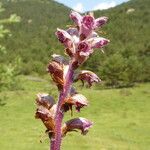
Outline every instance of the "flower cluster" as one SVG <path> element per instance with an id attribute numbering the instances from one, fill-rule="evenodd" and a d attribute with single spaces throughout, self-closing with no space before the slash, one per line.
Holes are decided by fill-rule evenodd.
<path id="1" fill-rule="evenodd" d="M 47 129 L 47 131 L 51 140 L 51 150 L 60 150 L 61 140 L 67 133 L 67 132 L 81 130 L 81 134 L 85 135 L 93 123 L 85 118 L 75 118 L 70 120 L 66 122 L 62 125 L 63 116 L 69 109 L 73 115 L 72 111 L 73 107 L 79 112 L 81 108 L 82 108 L 88 105 L 88 101 L 86 97 L 76 91 L 72 84 L 75 81 L 81 80 L 84 86 L 84 82 L 88 82 L 87 83 L 90 88 L 94 82 L 97 83 L 101 81 L 101 80 L 96 74 L 91 71 L 85 70 L 79 71 L 81 72 L 76 72 L 76 70 L 79 66 L 85 62 L 94 51 L 94 49 L 101 48 L 108 44 L 110 40 L 100 37 L 96 32 L 96 30 L 104 25 L 108 21 L 108 17 L 102 17 L 95 19 L 93 15 L 90 14 L 83 16 L 76 12 L 72 11 L 70 14 L 70 18 L 74 21 L 75 26 L 70 28 L 66 30 L 61 29 L 57 29 L 56 35 L 59 41 L 63 44 L 65 48 L 65 52 L 69 57 L 69 59 L 65 59 L 65 58 L 59 55 L 53 54 L 52 57 L 52 61 L 48 65 L 47 71 L 48 71 L 57 87 L 60 93 L 59 98 L 56 104 L 52 97 L 47 94 L 38 94 L 36 100 L 37 106 L 36 117 L 42 120 Z"/>

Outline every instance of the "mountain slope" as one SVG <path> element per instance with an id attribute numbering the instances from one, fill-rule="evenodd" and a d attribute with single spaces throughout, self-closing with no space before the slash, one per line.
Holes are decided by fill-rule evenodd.
<path id="1" fill-rule="evenodd" d="M 98 17 L 104 15 L 109 17 L 110 19 L 109 23 L 102 29 L 103 33 L 103 37 L 109 38 L 111 42 L 109 46 L 105 48 L 105 54 L 97 52 L 88 61 L 85 65 L 86 68 L 95 71 L 105 80 L 107 85 L 113 85 L 122 86 L 129 85 L 137 81 L 149 81 L 149 74 L 150 76 L 149 68 L 150 40 L 150 19 L 150 10 L 149 8 L 150 4 L 149 0 L 131 0 L 128 2 L 120 5 L 114 8 L 102 11 L 95 11 L 95 17 Z M 22 20 L 20 24 L 8 26 L 12 32 L 13 37 L 6 37 L 4 41 L 3 41 L 9 51 L 7 57 L 0 57 L 0 61 L 11 61 L 18 55 L 21 57 L 23 62 L 22 73 L 27 74 L 31 73 L 32 71 L 40 73 L 45 73 L 45 66 L 48 62 L 51 53 L 63 53 L 63 48 L 56 38 L 54 34 L 57 27 L 64 28 L 71 23 L 68 17 L 70 9 L 61 4 L 55 2 L 51 0 L 22 0 L 15 2 L 8 2 L 4 1 L 4 6 L 6 10 L 1 17 L 7 17 L 12 13 L 16 13 L 21 16 Z"/>
<path id="2" fill-rule="evenodd" d="M 7 60 L 10 61 L 14 59 L 17 55 L 21 56 L 22 59 L 24 64 L 24 70 L 23 72 L 28 74 L 32 71 L 43 72 L 45 71 L 45 64 L 47 64 L 51 54 L 53 50 L 54 51 L 58 52 L 60 45 L 56 46 L 57 40 L 55 36 L 55 32 L 57 27 L 64 28 L 65 25 L 67 25 L 69 18 L 68 20 L 68 15 L 70 11 L 70 9 L 61 4 L 59 4 L 51 0 L 47 1 L 48 0 L 24 0 L 26 1 L 19 0 L 21 1 L 13 2 L 8 2 L 4 1 L 3 6 L 5 7 L 5 11 L 3 12 L 2 17 L 8 17 L 10 14 L 15 13 L 21 17 L 21 21 L 19 24 L 15 25 L 7 26 L 11 31 L 12 35 L 12 37 L 7 37 L 4 39 L 4 43 L 6 46 L 8 50 Z M 0 57 L 1 61 L 5 61 L 3 56 L 3 58 L 1 58 Z"/>

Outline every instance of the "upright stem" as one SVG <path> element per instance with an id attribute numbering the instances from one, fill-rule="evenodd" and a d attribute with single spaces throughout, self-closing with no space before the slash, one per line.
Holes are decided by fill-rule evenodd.
<path id="1" fill-rule="evenodd" d="M 50 150 L 54 150 L 55 142 L 55 140 L 53 139 L 51 139 L 50 146 Z"/>
<path id="2" fill-rule="evenodd" d="M 55 142 L 51 144 L 54 144 L 54 146 L 51 146 L 51 150 L 60 150 L 61 142 L 61 128 L 62 122 L 64 115 L 62 111 L 61 110 L 61 105 L 64 100 L 68 94 L 69 91 L 71 87 L 73 80 L 73 74 L 72 63 L 70 63 L 68 71 L 66 77 L 63 89 L 60 93 L 59 97 L 59 101 L 58 101 L 56 113 L 55 124 Z"/>

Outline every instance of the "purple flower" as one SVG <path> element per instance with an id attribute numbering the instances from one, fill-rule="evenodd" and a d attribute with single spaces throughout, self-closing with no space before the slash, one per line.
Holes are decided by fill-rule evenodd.
<path id="1" fill-rule="evenodd" d="M 78 130 L 76 129 L 81 130 L 81 134 L 86 135 L 90 127 L 91 128 L 93 124 L 91 121 L 90 121 L 84 118 L 75 118 L 73 119 L 72 119 L 66 122 L 62 128 L 62 136 L 65 136 L 67 132 L 75 131 Z"/>
<path id="2" fill-rule="evenodd" d="M 94 17 L 90 16 L 91 15 L 87 15 L 83 17 L 82 22 L 80 29 L 79 33 L 80 31 L 80 39 L 82 40 L 86 39 L 89 35 L 91 35 L 92 32 L 94 28 Z"/>
<path id="3" fill-rule="evenodd" d="M 88 41 L 91 45 L 92 48 L 101 48 L 107 45 L 110 41 L 110 40 L 100 37 L 95 37 L 88 39 Z"/>
<path id="4" fill-rule="evenodd" d="M 75 94 L 71 96 L 66 98 L 64 101 L 64 103 L 62 105 L 63 112 L 64 110 L 65 112 L 69 110 L 71 110 L 71 116 L 72 114 L 72 106 L 75 106 L 76 110 L 79 112 L 81 108 L 88 105 L 88 101 L 87 101 L 86 97 L 81 94 Z"/>
<path id="5" fill-rule="evenodd" d="M 73 44 L 72 42 L 72 38 L 69 33 L 64 30 L 58 28 L 56 34 L 57 37 L 59 41 L 63 44 L 64 44 L 64 46 L 68 48 L 72 48 Z"/>
<path id="6" fill-rule="evenodd" d="M 77 52 L 79 52 L 79 55 L 82 56 L 89 56 L 93 51 L 90 46 L 87 42 L 84 41 L 79 43 L 77 48 Z"/>
<path id="7" fill-rule="evenodd" d="M 70 18 L 75 22 L 78 27 L 80 38 L 80 40 L 83 40 L 90 36 L 93 31 L 94 30 L 98 28 L 99 27 L 103 26 L 108 20 L 108 18 L 106 17 L 102 17 L 95 19 L 92 14 L 87 15 L 83 16 L 82 17 L 79 13 L 72 11 L 70 15 Z"/>
<path id="8" fill-rule="evenodd" d="M 95 29 L 102 26 L 107 23 L 108 19 L 108 17 L 104 17 L 106 16 L 95 19 L 95 24 L 94 25 Z"/>
<path id="9" fill-rule="evenodd" d="M 84 27 L 85 28 L 89 29 L 93 29 L 94 23 L 94 17 L 90 16 L 91 15 L 88 15 L 84 16 L 82 20 L 82 24 Z"/>
<path id="10" fill-rule="evenodd" d="M 74 11 L 71 11 L 70 16 L 71 19 L 75 22 L 77 26 L 81 26 L 82 16 L 78 13 Z"/>
<path id="11" fill-rule="evenodd" d="M 84 86 L 84 82 L 85 80 L 88 84 L 90 88 L 95 81 L 97 83 L 101 81 L 99 77 L 94 73 L 91 71 L 86 70 L 82 70 L 77 76 L 75 79 L 76 80 L 81 80 Z"/>

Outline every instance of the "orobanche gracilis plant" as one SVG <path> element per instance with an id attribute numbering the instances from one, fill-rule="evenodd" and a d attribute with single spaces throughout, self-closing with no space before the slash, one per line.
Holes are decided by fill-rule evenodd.
<path id="1" fill-rule="evenodd" d="M 78 112 L 81 108 L 88 105 L 88 101 L 87 101 L 86 97 L 78 93 L 73 86 L 73 82 L 80 80 L 84 83 L 86 81 L 90 87 L 95 82 L 100 82 L 99 78 L 96 74 L 92 72 L 87 70 L 83 70 L 79 72 L 75 71 L 79 67 L 91 56 L 94 51 L 94 49 L 101 48 L 109 43 L 109 40 L 98 36 L 96 32 L 98 28 L 102 27 L 107 21 L 109 19 L 106 17 L 102 17 L 95 19 L 92 13 L 82 16 L 78 13 L 73 11 L 70 13 L 70 17 L 75 24 L 74 27 L 70 27 L 68 30 L 57 29 L 56 35 L 59 41 L 64 45 L 65 49 L 65 54 L 67 54 L 69 58 L 67 59 L 59 55 L 53 54 L 52 57 L 52 61 L 48 65 L 47 69 L 56 85 L 58 88 L 60 95 L 56 104 L 52 97 L 47 94 L 43 93 L 37 95 L 36 104 L 37 102 L 36 118 L 41 119 L 44 124 L 47 128 L 46 133 L 48 133 L 51 142 L 50 145 L 50 150 L 60 150 L 61 142 L 62 138 L 69 132 L 79 130 L 81 130 L 81 134 L 85 135 L 93 123 L 86 119 L 81 117 L 72 119 L 62 124 L 63 119 L 65 112 L 70 110 L 72 113 L 72 107 L 75 107 Z"/>

